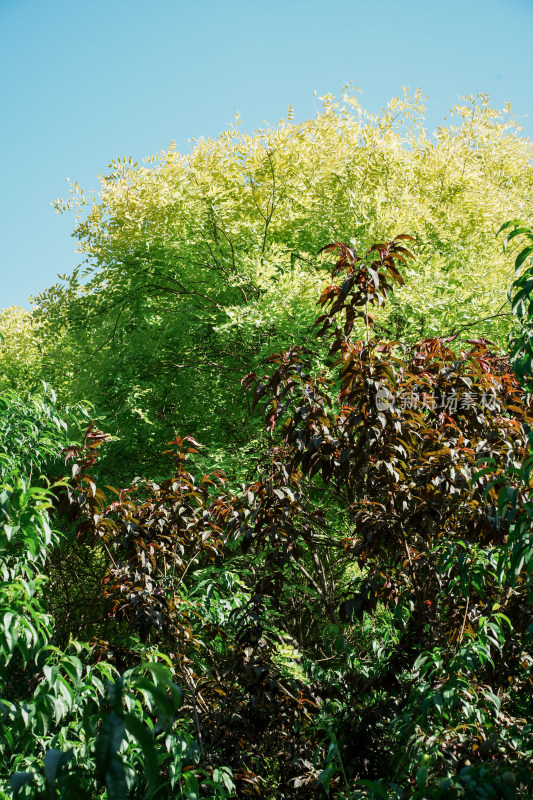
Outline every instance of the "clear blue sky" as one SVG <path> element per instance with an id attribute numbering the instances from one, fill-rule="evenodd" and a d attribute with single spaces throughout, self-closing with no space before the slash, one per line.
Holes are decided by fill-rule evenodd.
<path id="1" fill-rule="evenodd" d="M 532 84 L 533 0 L 331 0 L 327 3 L 313 0 L 196 0 L 0 0 L 1 150 L 3 156 L 0 201 L 0 308 L 15 304 L 30 308 L 27 297 L 54 283 L 57 274 L 69 271 L 77 262 L 71 216 L 56 215 L 50 204 L 56 197 L 67 195 L 67 177 L 88 189 L 98 187 L 98 175 L 116 155 L 132 155 L 136 161 L 167 146 L 175 138 L 180 151 L 189 150 L 188 139 L 218 134 L 240 111 L 244 128 L 250 131 L 267 121 L 275 124 L 291 104 L 299 121 L 313 115 L 313 91 L 337 93 L 350 80 L 362 90 L 362 104 L 376 111 L 406 86 L 420 87 L 429 98 L 428 126 L 434 128 L 458 96 L 486 91 L 499 108 L 508 98 L 524 121 L 525 133 L 533 137 Z"/>

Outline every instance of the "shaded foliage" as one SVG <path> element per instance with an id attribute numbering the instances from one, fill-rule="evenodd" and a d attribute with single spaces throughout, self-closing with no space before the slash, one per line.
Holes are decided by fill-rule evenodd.
<path id="1" fill-rule="evenodd" d="M 222 767 L 215 773 L 196 768 L 201 752 L 187 725 L 179 724 L 177 713 L 184 693 L 172 680 L 168 656 L 147 649 L 137 653 L 136 663 L 121 672 L 96 646 L 80 643 L 72 636 L 58 648 L 62 625 L 54 617 L 54 569 L 59 562 L 62 575 L 73 565 L 58 558 L 65 549 L 66 539 L 50 526 L 53 508 L 70 488 L 63 481 L 46 490 L 30 484 L 32 473 L 57 469 L 59 451 L 68 441 L 66 423 L 56 415 L 52 397 L 32 396 L 26 401 L 6 392 L 1 397 L 5 473 L 0 488 L 0 726 L 0 793 L 4 796 L 40 798 L 63 797 L 90 800 L 105 791 L 109 800 L 124 800 L 130 793 L 153 794 L 164 790 L 185 798 L 203 780 L 214 798 L 226 798 L 233 788 L 231 772 Z M 78 574 L 70 572 L 63 610 L 72 612 L 71 633 L 79 634 L 80 608 L 68 608 Z"/>
<path id="2" fill-rule="evenodd" d="M 412 257 L 402 236 L 358 254 L 353 246 L 337 242 L 326 249 L 338 255 L 332 282 L 320 296 L 323 311 L 316 323 L 318 345 L 328 349 L 324 371 L 316 373 L 316 352 L 299 344 L 266 358 L 264 375 L 248 374 L 243 383 L 263 409 L 272 444 L 259 458 L 258 476 L 238 490 L 229 487 L 221 473 L 195 475 L 200 446 L 190 436 L 170 442 L 177 469 L 171 478 L 156 483 L 139 479 L 109 498 L 93 477 L 97 451 L 106 436 L 91 426 L 82 447 L 71 447 L 65 455 L 75 458 L 71 484 L 57 504 L 66 524 L 74 527 L 77 545 L 91 548 L 99 565 L 98 596 L 103 621 L 92 623 L 97 646 L 131 669 L 145 646 L 163 647 L 185 692 L 182 710 L 197 738 L 202 769 L 232 768 L 238 796 L 311 797 L 325 790 L 337 797 L 361 797 L 526 797 L 531 788 L 530 658 L 527 630 L 532 620 L 523 584 L 524 561 L 507 570 L 514 532 L 502 500 L 520 492 L 518 475 L 529 448 L 530 407 L 507 359 L 485 339 L 466 341 L 457 353 L 449 347 L 456 336 L 405 344 L 377 336 L 374 313 L 402 281 L 401 266 Z M 364 338 L 352 339 L 358 317 L 363 323 Z"/>

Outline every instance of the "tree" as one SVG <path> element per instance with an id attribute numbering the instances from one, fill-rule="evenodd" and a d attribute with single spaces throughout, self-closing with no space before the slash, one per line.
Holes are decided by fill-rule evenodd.
<path id="1" fill-rule="evenodd" d="M 91 799 L 105 790 L 109 800 L 125 800 L 129 793 L 168 792 L 177 797 L 190 797 L 187 792 L 198 792 L 199 778 L 218 800 L 224 800 L 232 789 L 231 772 L 222 766 L 215 773 L 196 768 L 200 751 L 188 729 L 191 723 L 176 725 L 183 692 L 172 680 L 168 657 L 147 649 L 132 667 L 121 674 L 113 664 L 87 642 L 78 642 L 79 623 L 68 642 L 60 642 L 62 625 L 49 611 L 59 607 L 53 586 L 55 565 L 59 564 L 59 574 L 70 573 L 71 584 L 67 588 L 71 613 L 76 602 L 73 563 L 65 560 L 66 530 L 62 537 L 51 525 L 60 492 L 68 490 L 65 481 L 46 489 L 31 484 L 43 469 L 49 476 L 56 466 L 60 450 L 68 444 L 67 423 L 56 416 L 53 397 L 32 395 L 26 400 L 6 391 L 0 397 L 0 619 L 0 796 L 5 797 Z"/>
<path id="2" fill-rule="evenodd" d="M 531 664 L 526 635 L 530 620 L 520 592 L 513 591 L 506 564 L 512 532 L 498 496 L 527 454 L 531 410 L 506 358 L 481 338 L 468 341 L 454 353 L 449 336 L 405 344 L 375 335 L 375 313 L 401 286 L 411 254 L 404 245 L 413 237 L 401 236 L 360 253 L 350 244 L 336 242 L 324 250 L 338 254 L 331 283 L 321 294 L 322 313 L 316 321 L 317 348 L 327 345 L 325 370 L 316 372 L 316 356 L 307 345 L 293 345 L 266 358 L 264 376 L 246 375 L 245 383 L 265 412 L 266 425 L 273 438 L 255 479 L 234 494 L 220 475 L 196 477 L 185 462 L 198 457 L 197 443 L 189 438 L 173 441 L 176 472 L 165 482 L 137 481 L 108 500 L 89 475 L 102 434 L 89 431 L 87 454 L 77 450 L 71 498 L 78 533 L 103 553 L 100 596 L 109 619 L 120 623 L 113 642 L 127 662 L 135 659 L 140 640 L 164 646 L 188 686 L 188 709 L 195 717 L 204 764 L 223 763 L 232 768 L 240 791 L 250 782 L 265 796 L 314 797 L 316 781 L 338 798 L 371 796 L 455 798 L 485 792 L 485 797 L 526 797 L 531 787 Z M 279 650 L 288 639 L 304 667 L 284 669 Z M 364 336 L 357 339 L 360 319 Z"/>
<path id="3" fill-rule="evenodd" d="M 31 313 L 19 307 L 14 306 L 0 311 L 0 390 L 11 389 L 17 391 L 27 391 L 33 389 L 41 374 L 43 360 L 35 327 L 35 320 Z"/>
<path id="4" fill-rule="evenodd" d="M 314 319 L 313 300 L 326 278 L 322 257 L 315 256 L 324 241 L 353 239 L 363 250 L 379 236 L 389 237 L 398 229 L 410 230 L 417 240 L 418 261 L 406 269 L 410 280 L 376 321 L 382 331 L 412 342 L 422 335 L 486 336 L 502 344 L 512 323 L 504 304 L 509 270 L 493 236 L 501 218 L 516 216 L 528 197 L 533 180 L 531 143 L 521 136 L 509 106 L 501 113 L 490 108 L 487 95 L 467 99 L 452 110 L 458 124 L 442 125 L 431 138 L 423 128 L 424 100 L 420 93 L 393 100 L 379 117 L 364 112 L 354 93 L 345 92 L 341 104 L 328 95 L 316 117 L 300 124 L 284 119 L 277 128 L 244 134 L 237 124 L 214 140 L 199 140 L 190 155 L 179 155 L 172 146 L 140 167 L 125 159 L 113 162 L 97 196 L 88 196 L 75 184 L 68 202 L 57 201 L 58 210 L 75 209 L 80 215 L 74 234 L 86 261 L 58 285 L 36 298 L 35 320 L 51 363 L 43 369 L 45 377 L 69 398 L 91 400 L 104 428 L 121 439 L 112 446 L 116 463 L 142 455 L 156 471 L 161 443 L 183 428 L 210 445 L 213 466 L 232 465 L 231 454 L 261 434 L 250 429 L 239 384 L 241 374 L 255 368 L 264 354 L 280 347 L 296 327 L 304 340 Z"/>

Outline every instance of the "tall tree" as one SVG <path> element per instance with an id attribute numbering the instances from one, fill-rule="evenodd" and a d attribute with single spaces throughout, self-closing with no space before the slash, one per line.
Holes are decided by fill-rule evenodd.
<path id="1" fill-rule="evenodd" d="M 172 452 L 177 467 L 171 478 L 160 482 L 138 480 L 109 501 L 89 475 L 102 434 L 90 430 L 85 454 L 76 448 L 71 512 L 77 519 L 77 535 L 100 551 L 100 600 L 106 610 L 96 631 L 113 631 L 126 660 L 136 659 L 140 640 L 165 645 L 189 689 L 189 709 L 195 711 L 206 764 L 224 760 L 241 783 L 252 782 L 263 796 L 315 797 L 315 778 L 338 797 L 361 798 L 372 784 L 378 796 L 451 799 L 472 796 L 516 798 L 531 790 L 530 694 L 531 664 L 527 634 L 530 617 L 522 586 L 515 590 L 506 564 L 513 533 L 499 500 L 500 487 L 515 493 L 516 474 L 526 454 L 533 415 L 506 358 L 483 339 L 470 339 L 454 353 L 449 336 L 405 344 L 375 335 L 373 314 L 402 284 L 411 236 L 400 236 L 360 254 L 350 244 L 334 243 L 325 250 L 337 254 L 332 283 L 321 294 L 322 313 L 316 321 L 316 338 L 328 347 L 329 369 L 317 372 L 310 347 L 295 345 L 267 357 L 263 375 L 249 374 L 244 381 L 263 410 L 273 441 L 254 480 L 233 494 L 219 473 L 196 480 L 185 462 L 199 451 L 195 440 L 177 438 Z M 279 649 L 288 638 L 304 662 L 284 671 Z M 510 781 L 522 786 L 521 795 L 506 791 Z M 357 321 L 362 320 L 364 336 L 357 337 Z M 321 774 L 312 765 L 325 759 Z M 518 584 L 526 573 L 518 563 Z"/>
<path id="2" fill-rule="evenodd" d="M 86 196 L 76 184 L 67 202 L 57 201 L 58 210 L 75 209 L 80 216 L 74 233 L 86 261 L 62 282 L 36 298 L 43 347 L 55 366 L 45 368 L 49 381 L 77 398 L 91 399 L 109 431 L 122 438 L 115 448 L 117 454 L 157 453 L 162 439 L 184 427 L 226 454 L 229 442 L 250 441 L 238 385 L 240 374 L 254 367 L 264 352 L 282 346 L 294 328 L 304 332 L 314 319 L 313 300 L 325 279 L 322 258 L 315 254 L 324 241 L 353 239 L 362 247 L 399 229 L 412 231 L 417 241 L 418 261 L 407 269 L 410 280 L 389 309 L 377 315 L 377 324 L 408 341 L 423 335 L 447 334 L 482 335 L 503 342 L 511 324 L 504 303 L 510 273 L 493 234 L 502 218 L 514 217 L 531 196 L 533 146 L 521 134 L 509 107 L 500 112 L 492 109 L 485 94 L 452 108 L 453 118 L 430 136 L 424 128 L 424 99 L 420 93 L 392 100 L 380 116 L 364 112 L 354 93 L 346 92 L 341 102 L 325 96 L 322 111 L 303 124 L 283 119 L 277 127 L 244 134 L 237 124 L 214 140 L 198 140 L 190 154 L 182 156 L 171 147 L 141 166 L 125 159 L 112 162 L 97 195 Z M 202 406 L 190 398 L 198 393 L 206 399 Z M 233 414 L 222 415 L 232 397 Z"/>

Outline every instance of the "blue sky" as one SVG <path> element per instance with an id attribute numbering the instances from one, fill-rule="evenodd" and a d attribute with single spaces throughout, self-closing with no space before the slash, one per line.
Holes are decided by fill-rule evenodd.
<path id="1" fill-rule="evenodd" d="M 30 308 L 27 297 L 44 289 L 77 263 L 72 217 L 57 215 L 50 204 L 56 197 L 67 195 L 67 177 L 87 188 L 98 188 L 98 175 L 115 156 L 132 155 L 136 161 L 177 141 L 179 151 L 188 151 L 190 138 L 216 135 L 240 112 L 244 129 L 251 131 L 266 121 L 274 125 L 292 104 L 298 121 L 313 115 L 313 94 L 337 93 L 350 80 L 363 91 L 361 101 L 367 109 L 377 111 L 405 86 L 420 87 L 428 97 L 428 128 L 433 129 L 460 95 L 489 92 L 495 107 L 510 99 L 518 116 L 524 116 L 525 135 L 533 136 L 531 44 L 533 40 L 533 0 L 372 0 L 305 1 L 203 0 L 0 0 L 1 150 L 3 157 L 0 197 L 0 308 L 15 304 Z"/>

